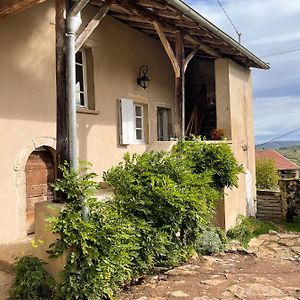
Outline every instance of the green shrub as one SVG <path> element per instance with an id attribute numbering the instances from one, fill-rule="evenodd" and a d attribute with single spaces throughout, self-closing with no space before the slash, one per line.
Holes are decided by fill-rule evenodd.
<path id="1" fill-rule="evenodd" d="M 195 232 L 210 223 L 214 209 L 214 205 L 219 196 L 219 192 L 211 187 L 211 177 L 207 173 L 199 174 L 194 173 L 185 160 L 181 159 L 174 155 L 169 156 L 162 152 L 159 153 L 146 153 L 140 156 L 134 155 L 130 158 L 127 154 L 123 162 L 125 163 L 111 169 L 104 175 L 104 179 L 109 183 L 116 188 L 116 203 L 121 212 L 132 219 L 145 221 L 154 228 L 159 228 L 168 234 L 173 240 L 177 240 L 176 234 L 180 232 L 181 241 L 185 244 L 191 242 L 195 237 Z"/>
<path id="2" fill-rule="evenodd" d="M 55 193 L 61 197 L 55 200 L 58 202 L 65 203 L 73 203 L 80 202 L 80 199 L 86 199 L 93 198 L 96 191 L 100 189 L 100 185 L 95 181 L 97 174 L 90 171 L 91 163 L 84 161 L 79 161 L 79 167 L 77 172 L 71 168 L 70 168 L 68 163 L 66 161 L 63 166 L 59 166 L 59 168 L 62 173 L 62 179 L 57 179 L 54 186 Z"/>
<path id="3" fill-rule="evenodd" d="M 58 257 L 65 252 L 69 253 L 67 263 L 62 274 L 62 281 L 56 285 L 55 299 L 67 299 L 94 300 L 113 297 L 118 287 L 145 273 L 152 272 L 158 267 L 170 268 L 186 260 L 196 248 L 200 253 L 208 253 L 223 250 L 222 245 L 226 241 L 218 229 L 211 229 L 211 225 L 215 204 L 219 198 L 223 188 L 237 185 L 238 173 L 243 170 L 237 163 L 228 145 L 224 143 L 220 144 L 207 144 L 196 140 L 192 142 L 180 141 L 172 153 L 146 153 L 142 155 L 124 156 L 124 161 L 104 174 L 104 180 L 115 188 L 115 197 L 111 201 L 103 203 L 95 200 L 95 192 L 99 186 L 94 180 L 97 175 L 89 170 L 89 165 L 81 163 L 79 171 L 70 170 L 67 164 L 61 167 L 63 178 L 56 182 L 55 190 L 64 196 L 59 200 L 66 203 L 66 207 L 58 217 L 50 219 L 53 232 L 59 234 L 60 238 L 50 246 L 49 253 L 51 257 Z M 82 197 L 89 211 L 89 220 L 82 220 Z"/>
<path id="4" fill-rule="evenodd" d="M 218 228 L 213 226 L 210 226 L 210 227 L 204 230 L 197 240 L 195 246 L 195 250 L 200 254 L 206 255 L 210 255 L 216 253 L 224 252 L 226 248 L 227 240 L 226 236 L 224 232 Z"/>
<path id="5" fill-rule="evenodd" d="M 233 228 L 231 229 L 227 232 L 227 236 L 232 239 L 235 239 L 239 241 L 243 247 L 247 248 L 250 240 L 254 237 L 256 237 L 262 234 L 267 234 L 271 230 L 276 231 L 278 230 L 278 226 L 270 222 L 261 221 L 254 218 L 248 218 L 243 216 L 239 216 L 237 221 L 237 225 Z"/>
<path id="6" fill-rule="evenodd" d="M 179 141 L 175 148 L 176 155 L 181 157 L 186 160 L 192 168 L 194 173 L 201 174 L 206 173 L 210 173 L 212 177 L 212 181 L 213 185 L 217 190 L 221 190 L 226 187 L 238 187 L 238 174 L 243 172 L 243 167 L 237 164 L 237 162 L 228 144 L 223 142 L 217 143 L 209 143 L 202 141 L 198 138 L 195 138 L 191 141 Z"/>
<path id="7" fill-rule="evenodd" d="M 71 251 L 68 261 L 63 273 L 63 280 L 58 284 L 57 293 L 64 299 L 96 299 L 111 298 L 113 294 L 122 283 L 130 281 L 132 277 L 134 265 L 134 258 L 136 257 L 139 246 L 134 226 L 116 211 L 114 204 L 109 202 L 103 203 L 92 200 L 88 200 L 86 204 L 89 208 L 90 213 L 88 221 L 82 221 L 81 211 L 81 207 L 73 204 L 68 204 L 66 209 L 61 213 L 58 219 L 52 220 L 53 228 L 53 232 L 61 234 L 61 239 L 56 244 L 51 245 L 50 256 L 55 257 L 60 256 L 63 252 L 67 250 Z"/>
<path id="8" fill-rule="evenodd" d="M 54 281 L 44 270 L 42 266 L 44 262 L 38 258 L 30 256 L 25 256 L 17 259 L 16 263 L 14 265 L 14 269 L 16 273 L 15 280 L 10 290 L 10 295 L 11 299 L 18 300 L 30 299 L 31 300 L 53 299 L 52 296 L 52 290 L 54 287 Z"/>
<path id="9" fill-rule="evenodd" d="M 278 173 L 275 161 L 272 159 L 260 159 L 256 160 L 256 182 L 257 188 L 262 189 L 268 189 L 272 190 L 278 186 L 278 182 L 279 176 L 278 178 Z"/>

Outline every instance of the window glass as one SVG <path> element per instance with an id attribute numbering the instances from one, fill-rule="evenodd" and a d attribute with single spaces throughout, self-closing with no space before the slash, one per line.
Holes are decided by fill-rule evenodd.
<path id="1" fill-rule="evenodd" d="M 144 117 L 143 106 L 141 105 L 136 104 L 134 105 L 134 109 L 135 117 L 134 115 L 135 123 L 135 136 L 136 142 L 143 142 L 144 140 Z"/>
<path id="2" fill-rule="evenodd" d="M 158 107 L 157 110 L 157 137 L 158 141 L 166 141 L 170 140 L 170 109 L 166 108 L 162 108 Z"/>
<path id="3" fill-rule="evenodd" d="M 135 108 L 136 116 L 142 116 L 142 106 L 137 106 L 136 104 Z"/>
<path id="4" fill-rule="evenodd" d="M 86 72 L 86 67 L 85 54 L 84 49 L 79 51 L 76 54 L 76 105 L 79 106 L 87 107 L 87 99 Z"/>

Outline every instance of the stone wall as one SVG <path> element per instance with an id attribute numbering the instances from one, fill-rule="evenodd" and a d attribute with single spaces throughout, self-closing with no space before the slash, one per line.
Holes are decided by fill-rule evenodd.
<path id="1" fill-rule="evenodd" d="M 257 218 L 262 220 L 275 221 L 292 221 L 295 216 L 300 222 L 300 197 L 299 180 L 295 179 L 283 179 L 279 181 L 279 189 L 275 191 L 265 190 L 257 190 Z"/>
<path id="2" fill-rule="evenodd" d="M 287 214 L 286 218 L 288 221 L 292 221 L 294 217 L 297 217 L 299 221 L 300 219 L 300 197 L 299 180 L 295 179 L 284 179 L 286 180 L 281 180 L 279 181 L 279 185 L 282 195 L 282 199 L 283 197 L 286 201 L 287 205 Z"/>

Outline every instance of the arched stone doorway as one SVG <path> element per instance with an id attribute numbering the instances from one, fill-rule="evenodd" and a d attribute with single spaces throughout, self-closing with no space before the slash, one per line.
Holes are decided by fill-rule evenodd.
<path id="1" fill-rule="evenodd" d="M 49 200 L 53 200 L 53 189 L 52 185 L 55 180 L 55 165 L 53 157 L 51 152 L 45 147 L 40 147 L 31 153 L 28 159 L 25 167 L 26 179 L 26 214 L 27 234 L 31 234 L 34 233 L 34 209 L 35 203 Z"/>

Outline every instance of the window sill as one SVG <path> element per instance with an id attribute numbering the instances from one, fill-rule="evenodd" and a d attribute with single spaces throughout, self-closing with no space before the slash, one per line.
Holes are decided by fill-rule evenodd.
<path id="1" fill-rule="evenodd" d="M 81 107 L 77 107 L 76 110 L 77 113 L 88 114 L 94 115 L 98 115 L 99 113 L 100 112 L 96 110 L 92 110 L 87 108 Z"/>

